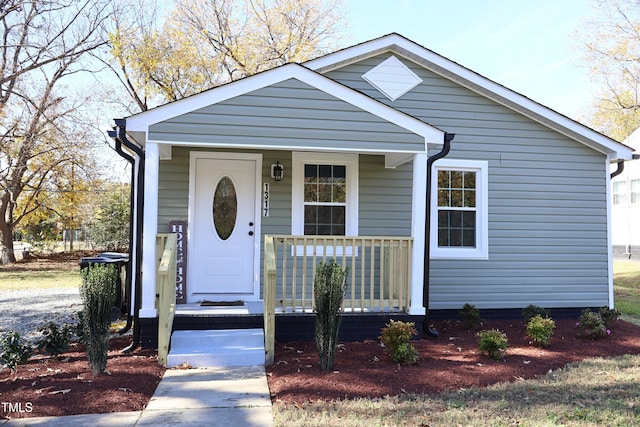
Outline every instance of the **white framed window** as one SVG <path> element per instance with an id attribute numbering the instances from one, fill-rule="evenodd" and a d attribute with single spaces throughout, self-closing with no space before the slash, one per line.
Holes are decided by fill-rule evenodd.
<path id="1" fill-rule="evenodd" d="M 433 166 L 431 179 L 430 246 L 431 258 L 457 258 L 488 259 L 488 162 L 484 161 L 449 159 L 447 158 L 436 161 Z"/>
<path id="2" fill-rule="evenodd" d="M 359 160 L 356 154 L 294 152 L 292 159 L 292 235 L 335 235 L 358 236 L 358 174 Z"/>
<path id="3" fill-rule="evenodd" d="M 635 205 L 636 204 L 640 204 L 640 179 L 632 179 L 630 182 L 630 203 Z"/>
<path id="4" fill-rule="evenodd" d="M 613 183 L 613 205 L 627 205 L 627 181 L 618 181 Z"/>

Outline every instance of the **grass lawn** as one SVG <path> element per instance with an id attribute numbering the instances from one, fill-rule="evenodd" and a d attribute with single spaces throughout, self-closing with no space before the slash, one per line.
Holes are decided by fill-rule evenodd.
<path id="1" fill-rule="evenodd" d="M 42 288 L 78 288 L 81 282 L 80 271 L 61 270 L 25 271 L 6 271 L 0 270 L 0 291 L 13 289 L 14 290 Z"/>
<path id="2" fill-rule="evenodd" d="M 390 396 L 378 399 L 361 399 L 324 403 L 304 403 L 293 405 L 274 405 L 274 417 L 276 426 L 412 426 L 601 426 L 629 426 L 640 425 L 640 355 L 608 359 L 590 359 L 549 373 L 540 379 L 498 384 L 487 388 L 463 390 L 432 396 L 412 395 Z"/>
<path id="3" fill-rule="evenodd" d="M 615 306 L 623 315 L 623 319 L 636 323 L 640 322 L 640 261 L 615 260 L 613 269 L 614 271 L 614 292 Z"/>

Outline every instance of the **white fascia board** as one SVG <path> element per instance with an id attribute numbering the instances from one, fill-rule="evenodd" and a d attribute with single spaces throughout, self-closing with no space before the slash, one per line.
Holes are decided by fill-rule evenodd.
<path id="1" fill-rule="evenodd" d="M 147 132 L 149 126 L 192 111 L 211 105 L 290 79 L 296 79 L 313 87 L 407 130 L 425 138 L 425 151 L 427 144 L 442 145 L 444 138 L 444 132 L 413 117 L 386 105 L 348 87 L 334 81 L 299 64 L 288 64 L 280 67 L 220 86 L 190 97 L 164 105 L 148 111 L 137 114 L 127 118 L 127 132 Z"/>
<path id="2" fill-rule="evenodd" d="M 633 152 L 630 148 L 595 131 L 563 115 L 493 81 L 440 55 L 395 33 L 341 50 L 304 63 L 306 67 L 321 73 L 376 55 L 386 51 L 391 51 L 421 65 L 474 91 L 482 94 L 543 124 L 602 153 L 607 155 L 612 160 L 630 160 Z M 580 135 L 584 139 L 577 139 L 571 134 Z"/>

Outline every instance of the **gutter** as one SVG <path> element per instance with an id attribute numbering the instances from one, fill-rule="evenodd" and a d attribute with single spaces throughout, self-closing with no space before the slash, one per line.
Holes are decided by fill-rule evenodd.
<path id="1" fill-rule="evenodd" d="M 135 259 L 135 271 L 127 276 L 132 276 L 131 283 L 127 277 L 128 285 L 127 292 L 134 295 L 133 313 L 128 313 L 127 325 L 119 333 L 128 332 L 133 322 L 133 340 L 131 344 L 121 351 L 128 352 L 137 348 L 140 342 L 141 328 L 139 318 L 139 312 L 141 308 L 142 286 L 142 275 L 141 271 L 142 253 L 141 243 L 142 239 L 144 188 L 144 165 L 145 155 L 142 148 L 128 140 L 126 133 L 126 119 L 115 119 L 116 127 L 107 133 L 116 141 L 116 150 L 121 156 L 132 164 L 130 220 L 130 252 L 135 246 L 135 252 L 129 259 Z M 134 153 L 135 158 L 122 150 L 122 144 Z"/>
<path id="2" fill-rule="evenodd" d="M 431 184 L 432 167 L 434 162 L 446 156 L 450 150 L 451 142 L 454 138 L 456 134 L 448 133 L 444 133 L 444 144 L 442 150 L 427 159 L 427 170 L 426 205 L 427 219 L 425 227 L 425 240 L 424 259 L 423 264 L 424 268 L 423 287 L 423 305 L 425 309 L 425 315 L 422 328 L 423 334 L 432 338 L 436 338 L 440 335 L 435 329 L 431 329 L 429 325 L 429 311 L 430 289 L 430 280 L 429 276 L 430 268 L 430 241 L 431 201 Z"/>
<path id="3" fill-rule="evenodd" d="M 624 165 L 625 161 L 623 160 L 618 160 L 617 163 L 617 167 L 616 171 L 611 173 L 609 178 L 613 178 L 621 174 L 624 170 Z"/>

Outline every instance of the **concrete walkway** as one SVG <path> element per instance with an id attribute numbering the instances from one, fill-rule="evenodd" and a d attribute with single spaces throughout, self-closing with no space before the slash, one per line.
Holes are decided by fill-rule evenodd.
<path id="1" fill-rule="evenodd" d="M 231 426 L 268 427 L 273 425 L 272 408 L 265 370 L 263 366 L 251 367 L 201 368 L 186 370 L 167 370 L 145 410 L 136 412 L 16 419 L 8 421 L 0 419 L 0 427 L 26 426 L 78 427 L 91 426 L 103 427 L 154 426 Z"/>

